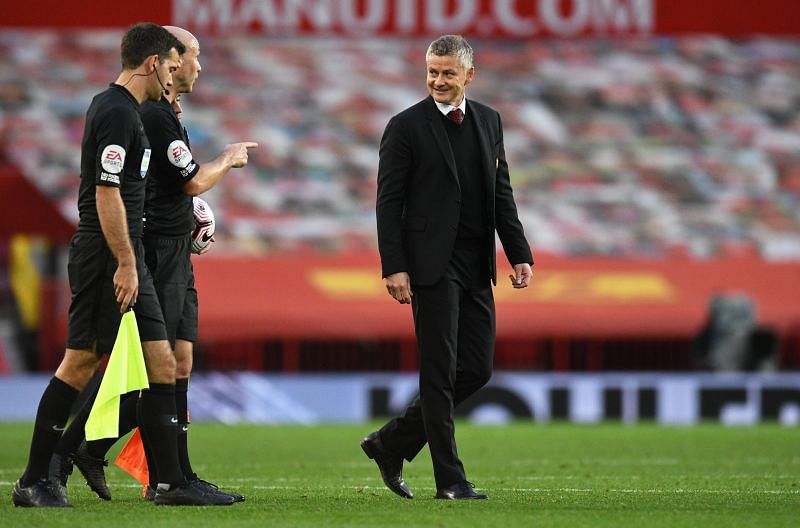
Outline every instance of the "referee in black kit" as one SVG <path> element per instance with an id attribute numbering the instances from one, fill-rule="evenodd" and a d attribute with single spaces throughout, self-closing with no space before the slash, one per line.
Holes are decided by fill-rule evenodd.
<path id="1" fill-rule="evenodd" d="M 145 261 L 152 276 L 166 326 L 167 338 L 174 353 L 176 366 L 174 380 L 177 417 L 177 448 L 181 471 L 189 485 L 221 500 L 244 501 L 243 495 L 221 491 L 216 485 L 199 478 L 193 471 L 188 455 L 188 382 L 192 367 L 193 345 L 197 338 L 198 314 L 198 299 L 191 260 L 191 235 L 194 225 L 192 197 L 209 190 L 231 169 L 245 166 L 248 160 L 248 149 L 256 147 L 256 143 L 247 142 L 228 145 L 216 159 L 201 166 L 192 156 L 187 132 L 180 122 L 180 94 L 191 92 L 202 68 L 199 61 L 200 47 L 196 37 L 182 28 L 167 26 L 167 30 L 181 42 L 185 49 L 181 57 L 181 66 L 173 73 L 173 86 L 162 86 L 162 98 L 144 103 L 141 110 L 145 131 L 151 144 L 150 175 L 147 181 L 144 232 Z M 96 391 L 74 419 L 58 444 L 50 470 L 51 478 L 65 485 L 75 463 L 91 488 L 101 499 L 110 500 L 111 496 L 104 473 L 105 455 L 119 438 L 84 441 L 84 428 Z M 152 438 L 141 428 L 148 465 L 149 481 L 145 494 L 146 500 L 154 500 L 160 478 L 158 465 L 153 456 Z M 123 396 L 120 403 L 119 436 L 124 436 L 137 425 L 135 393 Z M 200 252 L 205 253 L 211 247 L 210 243 Z"/>
<path id="2" fill-rule="evenodd" d="M 197 477 L 189 461 L 187 438 L 188 429 L 187 394 L 193 356 L 193 344 L 197 338 L 198 314 L 198 300 L 191 260 L 191 233 L 194 227 L 193 204 L 192 198 L 211 189 L 230 169 L 244 167 L 248 161 L 248 149 L 257 147 L 257 143 L 245 142 L 227 145 L 219 157 L 201 166 L 192 156 L 187 133 L 179 121 L 179 94 L 191 92 L 201 70 L 199 59 L 200 46 L 196 37 L 182 28 L 167 26 L 168 30 L 186 47 L 181 66 L 175 74 L 173 88 L 165 91 L 161 100 L 144 103 L 142 110 L 143 123 L 153 150 L 152 165 L 152 176 L 148 182 L 145 215 L 144 241 L 147 266 L 152 274 L 165 319 L 168 337 L 176 358 L 176 402 L 178 414 L 178 452 L 184 476 L 191 484 L 207 492 L 231 496 L 236 501 L 243 501 L 244 497 L 238 494 L 222 492 L 214 485 Z M 148 494 L 152 495 L 155 481 L 151 473 L 151 484 Z M 145 438 L 145 447 L 150 442 Z"/>
<path id="3" fill-rule="evenodd" d="M 153 442 L 153 455 L 158 463 L 160 480 L 156 503 L 161 504 L 229 504 L 188 485 L 178 463 L 175 426 L 170 425 L 175 418 L 174 375 L 175 367 L 161 311 L 151 277 L 145 265 L 142 232 L 145 190 L 151 152 L 140 116 L 140 104 L 147 100 L 159 100 L 164 88 L 172 86 L 172 74 L 178 67 L 185 48 L 173 35 L 157 24 L 136 24 L 126 32 L 121 43 L 122 72 L 109 88 L 94 98 L 87 113 L 81 151 L 81 180 L 78 199 L 79 225 L 69 247 L 68 273 L 72 297 L 68 320 L 67 347 L 62 361 L 41 398 L 36 417 L 27 467 L 11 493 L 14 506 L 35 507 L 70 507 L 65 489 L 57 480 L 48 477 L 48 466 L 75 399 L 98 369 L 102 355 L 111 352 L 123 312 L 132 306 L 136 315 L 151 389 L 142 392 L 140 403 L 140 423 Z"/>

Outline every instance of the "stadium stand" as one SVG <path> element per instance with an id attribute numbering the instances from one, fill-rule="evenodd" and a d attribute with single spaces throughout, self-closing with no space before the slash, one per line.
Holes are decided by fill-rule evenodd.
<path id="1" fill-rule="evenodd" d="M 472 41 L 477 51 L 477 78 L 468 95 L 497 107 L 505 118 L 507 153 L 526 231 L 536 249 L 561 255 L 660 258 L 677 253 L 703 258 L 734 253 L 757 254 L 769 260 L 800 259 L 800 42 L 766 37 L 740 40 L 693 36 L 569 41 Z M 388 117 L 426 95 L 420 64 L 424 39 L 217 38 L 204 41 L 202 79 L 195 93 L 185 97 L 186 123 L 198 159 L 208 159 L 228 141 L 251 139 L 262 144 L 247 169 L 233 173 L 209 197 L 225 236 L 219 236 L 222 251 L 259 253 L 310 248 L 340 250 L 375 248 L 374 207 L 377 144 Z M 102 89 L 115 65 L 118 31 L 37 31 L 0 32 L 0 144 L 8 156 L 70 219 L 75 219 L 79 147 L 84 113 L 92 95 Z"/>
<path id="2" fill-rule="evenodd" d="M 762 311 L 769 323 L 779 323 L 782 368 L 800 366 L 800 322 L 785 300 L 791 295 L 766 277 L 796 278 L 796 269 L 765 267 L 762 263 L 796 263 L 800 254 L 800 40 L 779 37 L 651 36 L 613 39 L 547 40 L 470 39 L 477 53 L 477 76 L 467 95 L 496 107 L 504 117 L 505 144 L 521 218 L 537 255 L 553 256 L 556 270 L 525 306 L 532 309 L 563 283 L 567 300 L 522 320 L 518 310 L 499 306 L 497 366 L 522 369 L 595 370 L 691 369 L 692 329 L 700 330 L 715 281 L 700 286 L 690 278 L 701 268 L 690 264 L 672 274 L 669 263 L 739 258 L 722 266 L 720 285 L 743 280 L 750 291 L 774 297 Z M 295 297 L 334 304 L 323 288 L 283 291 L 287 278 L 308 255 L 345 255 L 342 260 L 360 273 L 375 261 L 375 198 L 378 142 L 388 118 L 426 95 L 421 61 L 427 38 L 203 37 L 201 82 L 182 102 L 194 153 L 200 161 L 211 159 L 228 141 L 253 140 L 261 143 L 246 168 L 231 173 L 206 198 L 216 213 L 219 236 L 214 254 L 223 258 L 198 267 L 198 280 L 247 290 L 233 303 L 217 288 L 203 286 L 203 352 L 197 366 L 214 369 L 301 370 L 415 370 L 416 358 L 409 326 L 389 306 L 375 276 L 376 292 L 359 292 L 361 305 L 336 308 L 374 333 L 354 336 L 330 314 L 314 314 L 338 334 L 298 334 L 294 328 L 309 317 Z M 89 99 L 109 82 L 108 72 L 116 70 L 119 30 L 19 30 L 0 30 L 0 152 L 74 223 L 82 127 Z M 609 257 L 645 263 L 645 308 L 587 296 L 597 263 Z M 46 283 L 39 368 L 48 368 L 61 355 L 65 301 L 62 283 Z M 269 256 L 271 269 L 287 273 L 244 286 L 224 257 Z M 689 294 L 672 307 L 676 287 Z M 741 276 L 757 262 L 759 278 Z M 296 256 L 288 263 L 272 258 L 288 254 Z M 391 319 L 393 331 L 377 331 Z M 618 270 L 600 266 L 609 278 Z M 319 270 L 302 268 L 309 277 Z"/>

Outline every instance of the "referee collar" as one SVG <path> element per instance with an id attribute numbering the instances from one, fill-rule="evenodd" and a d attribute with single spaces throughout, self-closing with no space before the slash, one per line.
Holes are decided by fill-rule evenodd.
<path id="1" fill-rule="evenodd" d="M 110 88 L 111 88 L 124 94 L 131 102 L 133 104 L 138 108 L 140 107 L 139 101 L 135 98 L 131 92 L 121 85 L 113 82 L 109 84 Z"/>

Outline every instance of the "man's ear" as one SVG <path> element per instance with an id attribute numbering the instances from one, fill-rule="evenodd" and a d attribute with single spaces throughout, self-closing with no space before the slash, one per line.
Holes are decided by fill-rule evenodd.
<path id="1" fill-rule="evenodd" d="M 469 83 L 473 80 L 475 72 L 475 68 L 473 65 L 467 72 L 466 76 L 466 80 L 465 84 Z"/>

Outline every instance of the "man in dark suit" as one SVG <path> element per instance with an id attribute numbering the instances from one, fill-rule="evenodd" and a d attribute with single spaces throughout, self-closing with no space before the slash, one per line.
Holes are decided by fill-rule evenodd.
<path id="1" fill-rule="evenodd" d="M 469 483 L 455 447 L 453 408 L 488 382 L 491 376 L 496 320 L 491 283 L 496 283 L 495 230 L 515 271 L 510 277 L 513 288 L 527 288 L 531 279 L 532 255 L 517 214 L 504 151 L 502 125 L 498 113 L 486 106 L 464 98 L 465 87 L 474 79 L 473 51 L 464 38 L 457 35 L 444 35 L 430 44 L 426 56 L 429 97 L 393 117 L 387 125 L 380 146 L 377 206 L 378 239 L 384 282 L 390 295 L 403 305 L 411 303 L 420 358 L 420 395 L 402 414 L 360 442 L 366 454 L 377 462 L 386 486 L 405 499 L 414 497 L 402 476 L 403 459 L 410 461 L 429 443 L 437 489 L 437 499 L 487 499 Z"/>

